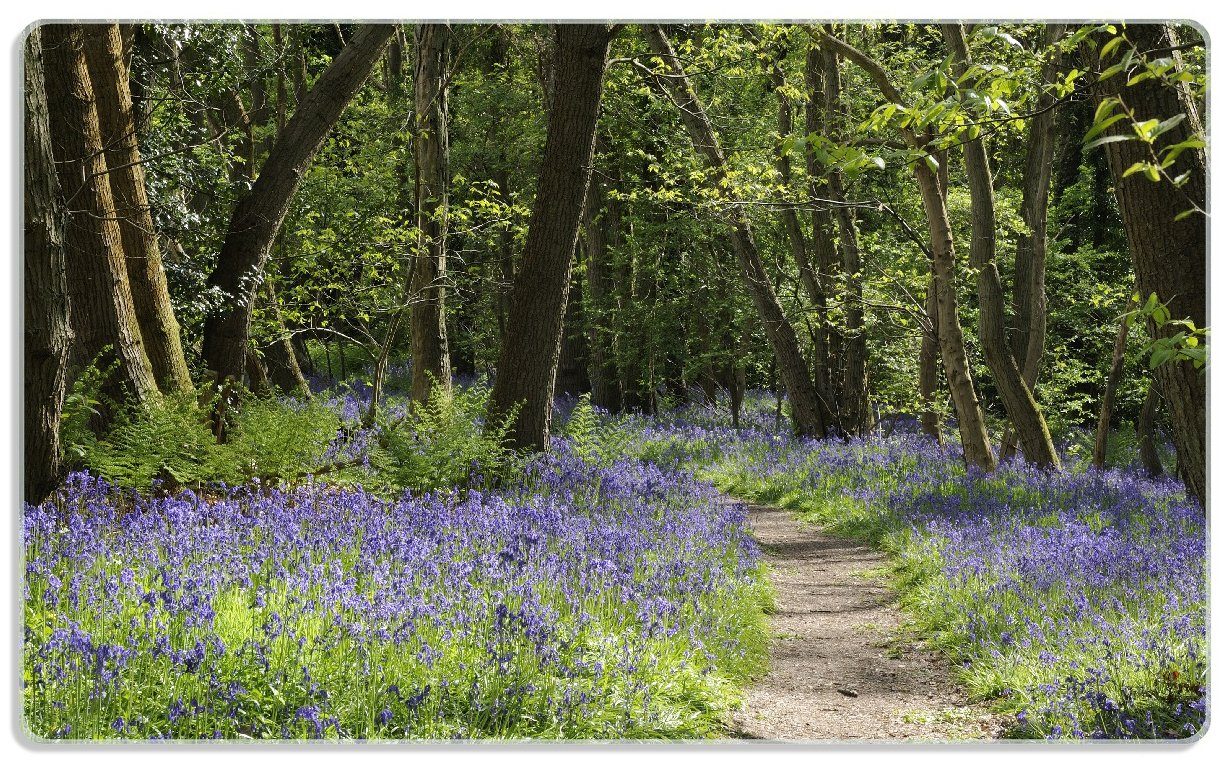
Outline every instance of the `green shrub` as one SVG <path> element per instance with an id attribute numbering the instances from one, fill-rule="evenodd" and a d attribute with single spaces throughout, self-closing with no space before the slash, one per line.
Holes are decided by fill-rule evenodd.
<path id="1" fill-rule="evenodd" d="M 250 399 L 245 402 L 236 419 L 227 450 L 246 476 L 292 480 L 322 465 L 329 454 L 330 446 L 343 425 L 337 413 L 317 400 L 291 403 L 274 399 Z"/>

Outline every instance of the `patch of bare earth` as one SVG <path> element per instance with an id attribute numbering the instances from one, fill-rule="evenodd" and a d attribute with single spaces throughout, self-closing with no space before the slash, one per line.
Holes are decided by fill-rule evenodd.
<path id="1" fill-rule="evenodd" d="M 903 628 L 905 619 L 881 573 L 889 557 L 854 541 L 834 537 L 780 509 L 748 505 L 750 529 L 766 555 L 776 596 L 776 609 L 771 614 L 771 663 L 768 673 L 748 689 L 744 706 L 730 719 L 734 737 L 777 740 L 887 740 L 902 741 L 997 738 L 1006 722 L 983 707 L 969 702 L 955 682 L 945 658 L 925 648 Z"/>

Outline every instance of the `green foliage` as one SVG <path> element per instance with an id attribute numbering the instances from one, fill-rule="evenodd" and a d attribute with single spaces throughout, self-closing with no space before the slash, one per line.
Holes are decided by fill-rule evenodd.
<path id="1" fill-rule="evenodd" d="M 324 464 L 331 444 L 342 427 L 341 419 L 336 412 L 319 401 L 289 402 L 272 399 L 250 399 L 242 406 L 230 436 L 227 449 L 245 475 L 268 479 L 294 480 L 316 466 Z"/>
<path id="2" fill-rule="evenodd" d="M 605 420 L 592 405 L 589 392 L 580 397 L 564 429 L 564 435 L 571 443 L 574 450 L 587 464 L 602 466 L 610 464 L 625 453 L 632 437 L 619 419 Z"/>
<path id="3" fill-rule="evenodd" d="M 401 420 L 387 424 L 382 433 L 382 444 L 388 460 L 381 470 L 383 478 L 395 486 L 419 493 L 451 487 L 495 482 L 505 475 L 511 462 L 503 443 L 515 417 L 515 410 L 490 426 L 485 425 L 490 390 L 476 386 L 468 389 L 446 388 L 438 384 L 433 386 L 426 403 L 414 403 L 410 414 Z"/>

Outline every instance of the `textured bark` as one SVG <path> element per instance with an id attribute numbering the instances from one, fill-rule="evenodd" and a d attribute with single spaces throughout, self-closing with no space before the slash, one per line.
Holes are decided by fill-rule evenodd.
<path id="1" fill-rule="evenodd" d="M 163 391 L 192 391 L 192 384 L 181 341 L 180 328 L 174 314 L 146 190 L 144 169 L 137 142 L 136 121 L 129 85 L 129 72 L 126 64 L 120 27 L 114 23 L 83 26 L 86 57 L 97 105 L 102 142 L 109 171 L 107 177 L 116 209 L 130 288 L 143 343 L 156 380 Z"/>
<path id="2" fill-rule="evenodd" d="M 411 285 L 412 304 L 410 321 L 412 368 L 411 401 L 425 402 L 433 386 L 438 385 L 450 390 L 452 373 L 449 355 L 445 309 L 445 283 L 448 224 L 448 194 L 447 83 L 450 30 L 447 24 L 419 24 L 415 30 L 415 118 L 414 145 L 418 247 L 415 255 Z"/>
<path id="3" fill-rule="evenodd" d="M 1142 404 L 1136 429 L 1137 439 L 1142 465 L 1146 472 L 1153 477 L 1160 477 L 1164 470 L 1156 447 L 1156 419 L 1161 401 L 1161 397 L 1156 381 L 1151 379 L 1146 396 Z"/>
<path id="4" fill-rule="evenodd" d="M 743 276 L 776 358 L 791 406 L 796 431 L 802 435 L 823 436 L 829 423 L 793 326 L 786 315 L 769 278 L 753 236 L 750 221 L 740 205 L 730 204 L 726 215 L 736 253 L 739 257 Z M 651 51 L 663 60 L 670 71 L 668 76 L 656 78 L 659 84 L 677 107 L 696 151 L 704 157 L 711 169 L 710 183 L 727 201 L 734 202 L 728 184 L 721 182 L 729 175 L 725 156 L 703 106 L 692 87 L 662 27 L 658 25 L 644 25 L 643 30 Z"/>
<path id="5" fill-rule="evenodd" d="M 922 198 L 928 223 L 934 278 L 933 282 L 936 302 L 938 335 L 942 363 L 957 418 L 964 458 L 967 464 L 989 471 L 994 469 L 995 463 L 981 408 L 972 379 L 958 311 L 956 284 L 956 257 L 944 186 L 938 174 L 924 161 L 915 161 L 913 170 Z M 821 33 L 817 36 L 826 47 L 830 47 L 866 71 L 888 101 L 902 104 L 903 100 L 884 68 L 863 53 L 829 34 Z M 916 149 L 925 149 L 928 143 L 925 138 L 907 129 L 902 132 L 908 143 Z"/>
<path id="6" fill-rule="evenodd" d="M 986 149 L 982 137 L 964 141 L 963 150 L 971 197 L 971 220 L 970 267 L 977 272 L 979 314 L 978 331 L 984 357 L 1011 424 L 1017 433 L 1025 456 L 1032 464 L 1047 468 L 1059 468 L 1059 462 L 1046 421 L 1022 374 L 1007 338 L 1003 288 L 996 261 L 996 230 L 993 183 Z M 963 72 L 970 63 L 964 32 L 960 24 L 945 24 L 942 28 L 949 47 L 955 55 L 957 72 Z"/>
<path id="7" fill-rule="evenodd" d="M 554 24 L 557 85 L 548 118 L 546 143 L 527 240 L 512 291 L 507 328 L 501 347 L 491 398 L 491 422 L 496 422 L 516 410 L 508 441 L 511 447 L 544 450 L 548 444 L 552 395 L 557 370 L 564 316 L 567 306 L 571 260 L 576 247 L 584 202 L 589 186 L 606 61 L 612 30 L 603 24 Z"/>
<path id="8" fill-rule="evenodd" d="M 612 332 L 608 315 L 611 287 L 609 240 L 607 228 L 616 209 L 607 203 L 605 184 L 595 177 L 591 181 L 587 195 L 584 216 L 584 239 L 586 262 L 586 282 L 590 312 L 588 316 L 590 357 L 589 374 L 592 404 L 609 411 L 617 411 L 621 405 L 612 340 Z"/>
<path id="9" fill-rule="evenodd" d="M 1128 322 L 1125 317 L 1120 322 L 1112 352 L 1112 359 L 1105 382 L 1095 437 L 1092 459 L 1093 468 L 1104 469 L 1109 437 L 1118 386 L 1122 374 L 1128 329 Z M 1131 303 L 1129 309 L 1135 304 Z"/>
<path id="10" fill-rule="evenodd" d="M 1136 277 L 1137 287 L 1143 297 L 1156 293 L 1175 319 L 1188 318 L 1199 327 L 1207 326 L 1206 295 L 1206 217 L 1198 212 L 1176 222 L 1175 217 L 1195 205 L 1206 209 L 1206 155 L 1203 149 L 1187 150 L 1168 171 L 1172 177 L 1190 171 L 1190 179 L 1180 191 L 1164 180 L 1152 183 L 1142 172 L 1123 179 L 1124 172 L 1137 161 L 1150 161 L 1148 146 L 1134 139 L 1108 143 L 1106 147 Z M 1206 503 L 1206 376 L 1189 362 L 1167 362 L 1155 370 L 1169 411 L 1180 471 L 1187 488 L 1203 507 Z M 1202 119 L 1185 84 L 1177 87 L 1149 78 L 1129 87 L 1122 73 L 1101 82 L 1101 95 L 1121 97 L 1137 121 L 1163 120 L 1182 114 L 1188 117 L 1161 140 L 1166 145 L 1204 134 Z M 1173 50 L 1178 46 L 1172 31 L 1162 24 L 1127 25 L 1124 32 L 1140 51 Z M 1121 120 L 1109 129 L 1107 134 L 1128 134 L 1131 120 Z M 1151 335 L 1156 339 L 1171 330 L 1148 323 Z M 1177 51 L 1163 54 L 1180 56 Z"/>
<path id="11" fill-rule="evenodd" d="M 72 341 L 62 231 L 63 211 L 49 133 L 47 101 L 43 74 L 41 30 L 35 27 L 27 37 L 24 54 L 24 149 L 25 153 L 24 182 L 24 500 L 34 505 L 42 501 L 57 485 L 63 474 L 60 434 L 60 422 L 66 386 L 68 356 Z"/>
<path id="12" fill-rule="evenodd" d="M 815 338 L 814 361 L 816 387 L 827 411 L 836 411 L 839 403 L 841 352 L 841 335 L 837 324 L 828 319 L 829 302 L 841 269 L 840 253 L 835 242 L 835 221 L 831 209 L 816 202 L 829 197 L 829 175 L 813 151 L 806 153 L 806 166 L 809 192 L 815 204 L 811 213 L 811 236 L 812 262 L 808 267 L 815 275 L 819 290 L 817 308 L 822 319 Z M 821 49 L 814 47 L 808 50 L 805 66 L 805 84 L 808 94 L 808 102 L 805 108 L 805 126 L 808 133 L 827 133 L 832 127 L 826 99 L 824 75 L 825 60 Z"/>
<path id="13" fill-rule="evenodd" d="M 940 427 L 940 413 L 937 407 L 936 395 L 939 390 L 939 371 L 940 367 L 938 329 L 938 306 L 935 287 L 934 268 L 930 265 L 926 291 L 925 302 L 927 314 L 927 324 L 922 333 L 919 360 L 919 394 L 923 409 L 920 417 L 920 421 L 923 432 L 935 439 L 937 443 L 942 442 L 942 433 Z"/>
<path id="14" fill-rule="evenodd" d="M 864 324 L 862 264 L 854 209 L 847 204 L 841 172 L 832 172 L 828 180 L 828 196 L 837 206 L 835 215 L 840 246 L 844 291 L 842 298 L 843 319 L 841 377 L 838 396 L 841 428 L 847 434 L 865 434 L 872 426 L 867 365 L 867 343 Z M 841 85 L 838 56 L 830 49 L 824 47 L 820 52 L 823 80 L 825 122 L 832 135 L 838 135 L 842 125 L 849 121 L 839 110 Z"/>
<path id="15" fill-rule="evenodd" d="M 272 245 L 301 180 L 334 123 L 362 85 L 395 29 L 392 24 L 363 25 L 348 46 L 335 58 L 303 98 L 277 140 L 250 191 L 237 203 L 215 269 L 208 279 L 208 285 L 232 296 L 232 300 L 220 314 L 212 315 L 205 320 L 203 354 L 207 366 L 222 381 L 242 378 L 250 329 L 253 302 Z"/>
<path id="16" fill-rule="evenodd" d="M 264 291 L 278 332 L 263 349 L 266 367 L 270 381 L 282 391 L 287 393 L 298 394 L 306 398 L 312 397 L 310 388 L 304 376 L 290 336 L 281 314 L 277 294 L 271 282 L 265 281 Z"/>
<path id="17" fill-rule="evenodd" d="M 1012 300 L 1014 316 L 1008 328 L 1014 356 L 1031 394 L 1035 388 L 1045 350 L 1047 319 L 1045 284 L 1048 244 L 1048 210 L 1055 151 L 1055 125 L 1059 110 L 1053 93 L 1044 87 L 1056 81 L 1062 57 L 1052 46 L 1063 35 L 1065 24 L 1046 25 L 1043 35 L 1043 50 L 1047 56 L 1041 69 L 1042 87 L 1035 105 L 1036 114 L 1030 121 L 1027 134 L 1020 213 L 1028 231 L 1017 234 Z M 1005 430 L 1000 459 L 1011 457 L 1016 447 L 1016 431 L 1010 427 Z"/>
<path id="18" fill-rule="evenodd" d="M 159 394 L 137 322 L 125 262 L 120 228 L 107 176 L 108 170 L 101 138 L 97 109 L 83 49 L 83 30 L 79 24 L 49 24 L 42 27 L 47 101 L 56 106 L 50 113 L 50 135 L 67 212 L 64 236 L 72 328 L 76 338 L 74 364 L 86 364 L 100 355 L 105 347 L 112 348 L 103 363 L 118 359 L 118 368 L 103 389 L 117 402 L 128 397 L 140 402 Z"/>
<path id="19" fill-rule="evenodd" d="M 569 273 L 569 293 L 561 342 L 559 366 L 556 381 L 555 394 L 577 395 L 590 391 L 587 369 L 587 347 L 583 309 L 582 279 L 576 270 Z"/>

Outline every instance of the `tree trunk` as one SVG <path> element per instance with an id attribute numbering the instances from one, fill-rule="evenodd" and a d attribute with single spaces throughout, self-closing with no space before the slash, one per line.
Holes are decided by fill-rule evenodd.
<path id="1" fill-rule="evenodd" d="M 416 127 L 414 134 L 418 247 L 415 257 L 410 291 L 412 302 L 410 323 L 412 366 L 411 401 L 425 403 L 433 385 L 441 385 L 446 392 L 451 388 L 451 372 L 444 301 L 448 220 L 448 196 L 447 75 L 448 71 L 450 30 L 447 24 L 419 24 L 415 30 L 416 65 L 414 78 Z"/>
<path id="2" fill-rule="evenodd" d="M 191 392 L 192 384 L 181 341 L 180 328 L 173 311 L 160 251 L 146 190 L 144 169 L 137 142 L 136 125 L 120 28 L 116 23 L 83 26 L 86 57 L 97 105 L 102 141 L 109 170 L 108 179 L 116 209 L 132 298 L 143 343 L 156 380 L 163 391 Z"/>
<path id="3" fill-rule="evenodd" d="M 252 188 L 236 205 L 216 266 L 207 285 L 231 296 L 228 307 L 205 320 L 203 354 L 207 367 L 216 373 L 221 383 L 242 378 L 251 323 L 252 305 L 271 247 L 304 174 L 335 122 L 364 82 L 396 27 L 388 24 L 363 25 L 353 39 L 331 63 L 306 94 L 279 135 Z"/>
<path id="4" fill-rule="evenodd" d="M 1104 468 L 1118 384 L 1122 373 L 1128 330 L 1128 321 L 1126 316 L 1120 323 L 1113 348 L 1111 364 L 1107 373 L 1095 437 L 1092 459 L 1093 467 L 1099 469 Z M 1129 304 L 1129 309 L 1134 306 L 1134 302 Z"/>
<path id="5" fill-rule="evenodd" d="M 993 183 L 986 149 L 982 137 L 964 141 L 963 150 L 971 196 L 971 224 L 970 267 L 978 272 L 979 317 L 978 326 L 984 356 L 1012 426 L 1018 434 L 1026 458 L 1033 464 L 1046 468 L 1059 468 L 1059 462 L 1046 421 L 1022 374 L 1007 338 L 1003 288 L 995 258 L 996 230 Z M 949 46 L 955 55 L 958 74 L 970 65 L 969 54 L 963 29 L 960 24 L 944 24 L 942 29 Z"/>
<path id="6" fill-rule="evenodd" d="M 802 435 L 823 436 L 830 421 L 826 415 L 793 326 L 786 315 L 770 281 L 756 245 L 749 220 L 742 207 L 731 204 L 727 215 L 735 250 L 741 261 L 743 278 L 749 290 L 777 360 L 791 406 L 796 431 Z M 730 176 L 725 156 L 703 106 L 696 95 L 662 27 L 658 25 L 644 25 L 643 30 L 652 52 L 663 60 L 670 71 L 668 76 L 655 79 L 677 107 L 696 151 L 704 157 L 713 171 L 710 183 L 728 201 L 735 201 L 725 180 Z"/>
<path id="7" fill-rule="evenodd" d="M 1190 172 L 1188 182 L 1179 190 L 1164 180 L 1155 183 L 1140 171 L 1125 179 L 1122 174 L 1137 161 L 1152 161 L 1148 145 L 1131 139 L 1105 144 L 1140 294 L 1145 298 L 1155 293 L 1175 319 L 1189 318 L 1198 328 L 1207 326 L 1206 299 L 1206 217 L 1199 212 L 1176 221 L 1174 217 L 1197 206 L 1206 208 L 1206 156 L 1203 149 L 1187 149 L 1167 171 L 1173 177 Z M 1156 370 L 1162 395 L 1168 405 L 1181 474 L 1189 491 L 1203 507 L 1206 503 L 1206 377 L 1191 362 L 1166 362 Z M 1175 86 L 1152 78 L 1127 87 L 1125 74 L 1120 73 L 1101 82 L 1102 95 L 1120 97 L 1137 121 L 1166 119 L 1182 114 L 1188 117 L 1164 136 L 1166 145 L 1203 136 L 1203 123 L 1185 83 Z M 1123 30 L 1140 51 L 1176 51 L 1177 43 L 1171 30 L 1160 24 L 1131 24 Z M 1118 121 L 1107 133 L 1131 135 L 1131 119 Z M 1156 340 L 1174 330 L 1170 327 L 1160 328 L 1149 321 L 1149 332 Z M 1163 54 L 1178 57 L 1178 51 Z"/>
<path id="8" fill-rule="evenodd" d="M 39 504 L 59 483 L 64 470 L 60 438 L 60 422 L 65 391 L 69 349 L 72 343 L 62 230 L 63 211 L 49 133 L 47 99 L 44 84 L 41 30 L 37 27 L 29 32 L 24 53 L 25 88 L 24 173 L 24 501 Z"/>
<path id="9" fill-rule="evenodd" d="M 526 245 L 513 286 L 506 334 L 501 346 L 491 398 L 489 422 L 498 422 L 515 411 L 508 442 L 512 447 L 544 450 L 548 445 L 552 397 L 559 358 L 563 321 L 568 299 L 569 274 L 590 179 L 606 58 L 612 35 L 610 26 L 593 24 L 554 24 L 556 91 L 548 117 L 546 143 Z"/>
<path id="10" fill-rule="evenodd" d="M 612 331 L 608 314 L 611 284 L 607 229 L 610 217 L 615 211 L 612 205 L 607 204 L 605 184 L 598 178 L 593 178 L 587 194 L 584 215 L 584 239 L 586 258 L 586 278 L 589 312 L 588 316 L 590 356 L 589 374 L 592 404 L 607 411 L 617 411 L 621 405 L 612 346 Z"/>
<path id="11" fill-rule="evenodd" d="M 1043 52 L 1046 57 L 1041 70 L 1042 87 L 1035 105 L 1036 115 L 1030 120 L 1026 142 L 1022 198 L 1020 214 L 1029 232 L 1018 233 L 1014 272 L 1012 301 L 1014 317 L 1009 329 L 1013 352 L 1028 390 L 1034 392 L 1045 347 L 1047 322 L 1045 284 L 1048 244 L 1048 210 L 1055 151 L 1055 127 L 1058 110 L 1053 92 L 1046 87 L 1055 82 L 1062 58 L 1053 46 L 1064 33 L 1065 24 L 1046 24 L 1043 36 Z M 1011 426 L 1006 428 L 1001 446 L 1001 460 L 1012 457 L 1016 447 L 1016 431 Z"/>
<path id="12" fill-rule="evenodd" d="M 573 271 L 569 273 L 569 296 L 565 314 L 559 364 L 554 395 L 577 395 L 590 391 L 586 361 L 587 347 L 583 309 L 582 279 Z"/>
<path id="13" fill-rule="evenodd" d="M 1151 378 L 1146 396 L 1142 404 L 1136 430 L 1139 449 L 1143 468 L 1152 478 L 1161 477 L 1164 471 L 1156 446 L 1156 419 L 1158 412 L 1161 398 L 1156 381 Z"/>
<path id="14" fill-rule="evenodd" d="M 847 434 L 866 434 L 872 426 L 867 365 L 867 345 L 864 322 L 862 265 L 854 209 L 847 205 L 841 172 L 832 172 L 827 182 L 829 198 L 838 205 L 835 214 L 841 251 L 841 265 L 844 277 L 844 292 L 842 297 L 844 320 L 842 343 L 841 383 L 839 387 L 839 404 L 841 428 Z M 841 85 L 837 54 L 826 48 L 820 50 L 826 123 L 831 136 L 838 135 L 842 125 L 849 120 L 838 111 Z"/>
<path id="15" fill-rule="evenodd" d="M 277 294 L 271 282 L 267 280 L 264 286 L 265 294 L 272 312 L 277 330 L 277 334 L 263 349 L 270 380 L 283 392 L 301 395 L 305 398 L 312 398 L 311 390 L 304 376 L 293 344 L 282 317 Z"/>
<path id="16" fill-rule="evenodd" d="M 920 421 L 924 433 L 930 436 L 938 443 L 942 443 L 941 417 L 937 397 L 939 390 L 939 373 L 938 304 L 936 297 L 934 269 L 932 265 L 929 270 L 925 301 L 927 316 L 927 323 L 922 333 L 919 360 L 919 395 L 923 406 Z"/>
<path id="17" fill-rule="evenodd" d="M 136 318 L 125 262 L 121 234 L 110 186 L 97 109 L 84 54 L 84 35 L 80 24 L 49 24 L 42 27 L 47 101 L 56 105 L 50 116 L 50 133 L 61 187 L 66 201 L 65 254 L 71 310 L 71 325 L 76 338 L 76 360 L 88 364 L 107 347 L 120 364 L 103 390 L 118 403 L 130 398 L 140 402 L 159 394 Z"/>

